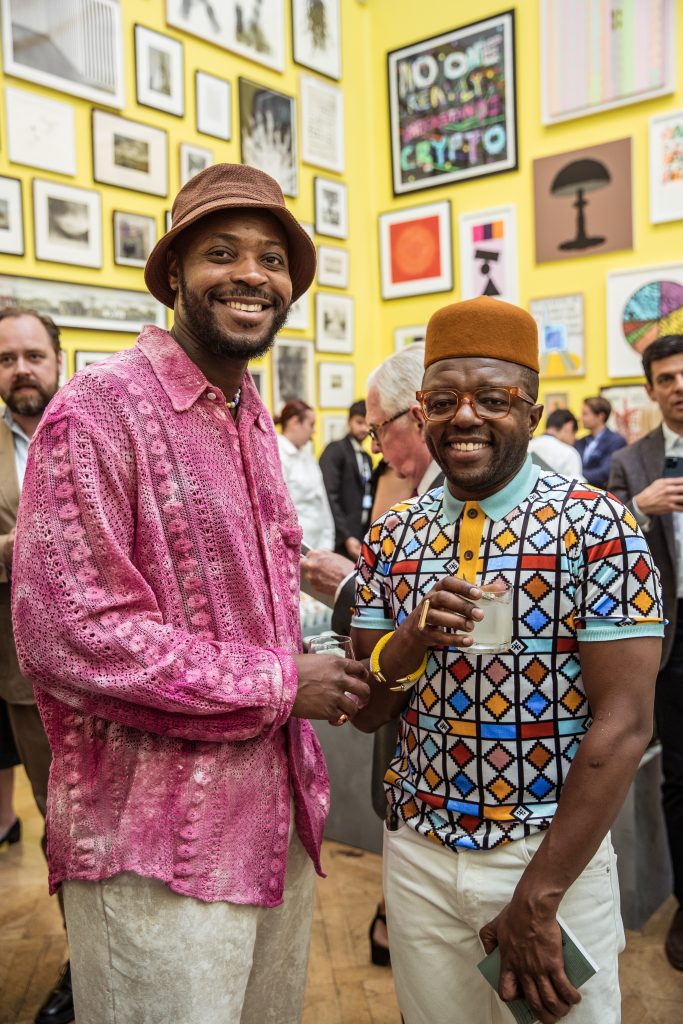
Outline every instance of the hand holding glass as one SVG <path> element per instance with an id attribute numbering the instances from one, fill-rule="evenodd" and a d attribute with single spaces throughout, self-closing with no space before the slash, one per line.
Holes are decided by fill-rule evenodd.
<path id="1" fill-rule="evenodd" d="M 308 643 L 308 653 L 313 654 L 324 654 L 342 657 L 354 660 L 354 653 L 351 641 L 349 637 L 328 632 L 309 638 Z M 348 715 L 342 713 L 338 720 L 329 722 L 330 725 L 340 726 L 348 722 Z M 345 690 L 345 696 L 352 700 L 356 705 L 360 703 L 356 695 Z"/>

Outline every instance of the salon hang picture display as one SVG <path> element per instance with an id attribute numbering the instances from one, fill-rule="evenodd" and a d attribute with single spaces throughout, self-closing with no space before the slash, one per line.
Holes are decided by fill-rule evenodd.
<path id="1" fill-rule="evenodd" d="M 285 196 L 296 197 L 298 193 L 298 181 L 295 102 L 292 97 L 239 77 L 239 100 L 241 155 L 241 162 L 258 168 L 271 175 L 279 183 Z"/>
<path id="2" fill-rule="evenodd" d="M 285 66 L 284 25 L 284 0 L 166 0 L 166 19 L 168 25 L 199 37 L 217 46 L 279 71 L 283 71 Z"/>
<path id="3" fill-rule="evenodd" d="M 102 267 L 102 245 L 101 200 L 99 191 L 72 187 L 40 179 L 33 179 L 33 204 L 36 259 L 96 268 Z"/>
<path id="4" fill-rule="evenodd" d="M 137 24 L 135 30 L 136 94 L 138 103 L 179 117 L 183 116 L 185 107 L 183 46 L 181 42 Z"/>
<path id="5" fill-rule="evenodd" d="M 388 56 L 390 123 L 394 194 L 398 195 L 514 169 L 518 163 L 516 119 L 514 31 L 514 11 L 498 15 L 392 51 Z"/>
<path id="6" fill-rule="evenodd" d="M 595 255 L 633 248 L 632 209 L 632 139 L 626 138 L 538 159 L 533 162 L 534 186 L 535 246 L 537 263 Z"/>
<path id="7" fill-rule="evenodd" d="M 293 57 L 295 62 L 336 80 L 341 78 L 342 68 L 341 53 L 340 0 L 292 0 L 292 27 Z"/>

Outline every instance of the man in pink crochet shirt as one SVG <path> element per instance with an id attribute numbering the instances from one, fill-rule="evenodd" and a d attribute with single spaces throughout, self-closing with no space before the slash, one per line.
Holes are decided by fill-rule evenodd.
<path id="1" fill-rule="evenodd" d="M 152 294 L 174 310 L 173 330 L 145 326 L 135 347 L 79 373 L 54 399 L 32 441 L 17 529 L 13 579 L 13 617 L 22 669 L 31 680 L 53 752 L 48 811 L 50 887 L 63 886 L 78 1024 L 129 1022 L 295 1022 L 301 1017 L 307 962 L 314 876 L 329 801 L 325 764 L 308 717 L 338 722 L 370 695 L 363 666 L 329 656 L 300 654 L 299 597 L 300 528 L 283 482 L 272 423 L 247 370 L 248 360 L 268 351 L 292 301 L 309 287 L 315 271 L 315 247 L 285 206 L 278 184 L 252 167 L 221 164 L 194 177 L 175 198 L 172 226 L 150 256 L 144 277 Z"/>

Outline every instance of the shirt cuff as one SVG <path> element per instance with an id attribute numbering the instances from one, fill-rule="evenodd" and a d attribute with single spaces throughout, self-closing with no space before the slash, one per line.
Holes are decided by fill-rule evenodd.
<path id="1" fill-rule="evenodd" d="M 643 531 L 649 531 L 651 524 L 651 519 L 641 511 L 635 498 L 632 498 L 632 504 L 633 514 L 637 524 Z"/>
<path id="2" fill-rule="evenodd" d="M 606 625 L 602 627 L 594 628 L 588 627 L 577 632 L 577 640 L 581 642 L 597 642 L 654 636 L 660 638 L 664 636 L 664 623 L 652 623 L 640 625 L 636 624 L 621 627 Z"/>

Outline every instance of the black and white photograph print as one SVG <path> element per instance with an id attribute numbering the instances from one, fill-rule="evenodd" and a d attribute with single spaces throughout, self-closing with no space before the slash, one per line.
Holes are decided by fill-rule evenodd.
<path id="1" fill-rule="evenodd" d="M 156 221 L 154 217 L 120 211 L 113 212 L 114 262 L 119 265 L 144 268 L 148 257 L 156 241 Z"/>
<path id="2" fill-rule="evenodd" d="M 101 199 L 98 191 L 67 186 L 50 181 L 33 179 L 33 203 L 36 259 L 90 267 L 102 267 Z"/>
<path id="3" fill-rule="evenodd" d="M 136 94 L 138 103 L 180 117 L 184 115 L 184 74 L 183 47 L 181 42 L 137 24 L 135 34 Z"/>
<path id="4" fill-rule="evenodd" d="M 186 143 L 181 143 L 179 147 L 180 165 L 180 184 L 182 188 L 189 180 L 212 164 L 214 159 L 214 155 L 212 150 L 203 147 L 199 147 Z"/>
<path id="5" fill-rule="evenodd" d="M 355 369 L 353 363 L 319 363 L 319 384 L 318 403 L 320 408 L 341 409 L 348 409 L 354 400 L 355 386 Z"/>
<path id="6" fill-rule="evenodd" d="M 24 242 L 22 196 L 22 185 L 19 179 L 8 177 L 0 177 L 0 252 L 7 254 L 24 255 Z"/>
<path id="7" fill-rule="evenodd" d="M 168 196 L 168 144 L 166 131 L 101 110 L 94 109 L 92 116 L 93 174 L 96 182 L 160 196 Z"/>
<path id="8" fill-rule="evenodd" d="M 339 354 L 352 354 L 354 350 L 354 314 L 353 299 L 349 296 L 341 296 L 318 292 L 315 297 L 316 305 L 316 347 L 318 351 Z"/>
<path id="9" fill-rule="evenodd" d="M 199 133 L 204 134 L 227 141 L 231 139 L 232 132 L 231 113 L 231 85 L 229 81 L 201 71 L 195 71 L 195 100 L 196 128 Z"/>
<path id="10" fill-rule="evenodd" d="M 315 230 L 317 234 L 343 239 L 348 238 L 348 219 L 347 188 L 345 184 L 321 177 L 314 177 Z"/>
<path id="11" fill-rule="evenodd" d="M 338 81 L 341 77 L 340 0 L 292 0 L 292 28 L 294 61 Z"/>
<path id="12" fill-rule="evenodd" d="M 167 24 L 204 39 L 222 48 L 239 54 L 251 60 L 282 72 L 285 64 L 284 41 L 284 0 L 166 0 L 166 16 Z"/>
<path id="13" fill-rule="evenodd" d="M 13 162 L 72 176 L 76 174 L 76 144 L 74 110 L 73 104 L 44 96 L 29 90 L 7 85 L 5 89 L 7 144 L 9 158 Z"/>
<path id="14" fill-rule="evenodd" d="M 314 351 L 312 342 L 308 340 L 298 340 L 279 337 L 272 351 L 273 395 L 273 410 L 278 414 L 287 401 L 299 399 L 315 407 Z"/>
<path id="15" fill-rule="evenodd" d="M 331 287 L 344 289 L 349 287 L 349 251 L 335 246 L 319 245 L 317 251 L 317 283 L 324 287 Z"/>
<path id="16" fill-rule="evenodd" d="M 7 74 L 120 110 L 125 104 L 122 34 L 122 12 L 119 0 L 70 0 L 67 4 L 55 0 L 0 0 L 2 19 L 2 41 L 4 70 Z"/>
<path id="17" fill-rule="evenodd" d="M 337 173 L 343 173 L 345 165 L 344 140 L 344 106 L 342 90 L 311 75 L 300 74 L 301 125 L 301 153 L 303 162 Z"/>
<path id="18" fill-rule="evenodd" d="M 271 175 L 279 183 L 285 196 L 296 197 L 298 192 L 295 103 L 294 98 L 239 77 L 239 98 L 241 157 L 242 162 L 258 168 Z"/>

